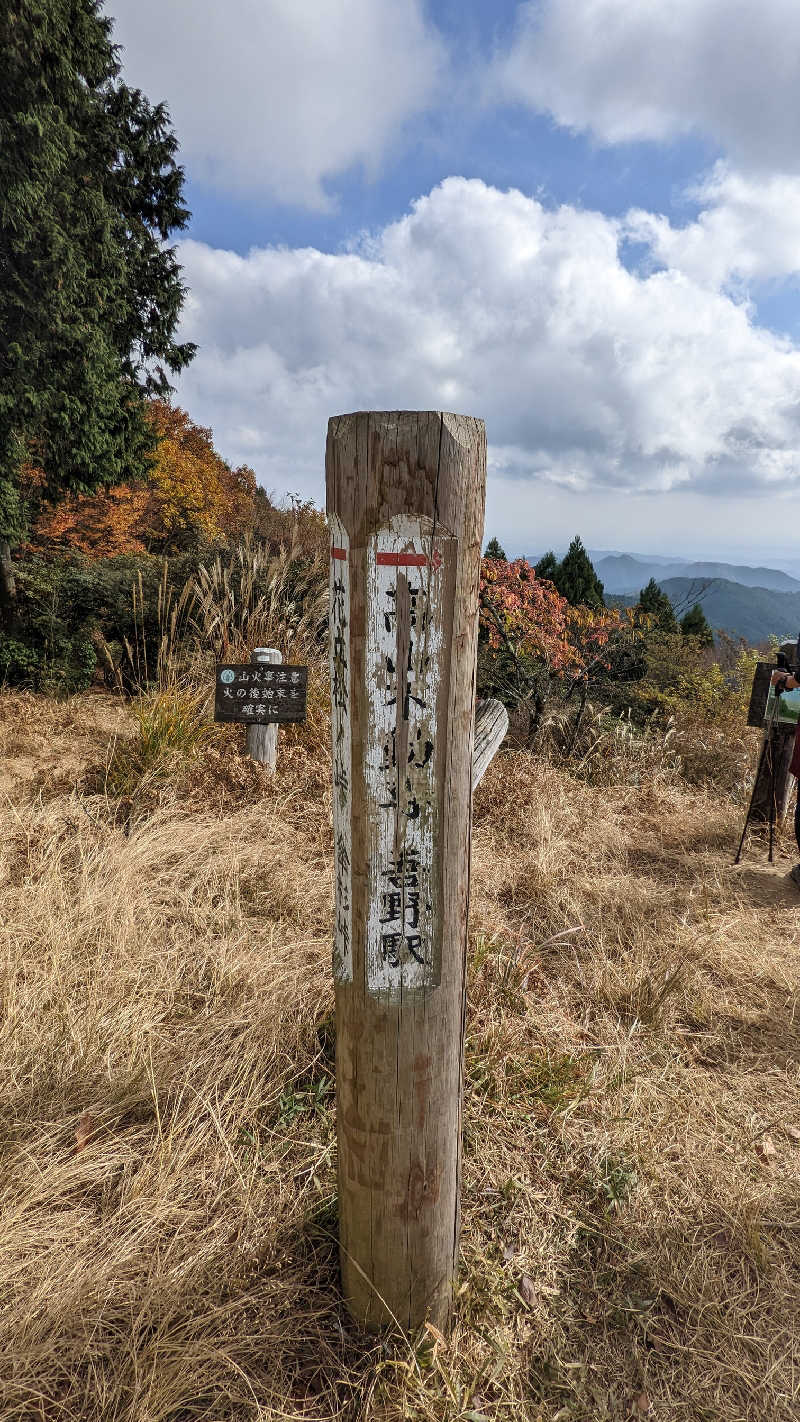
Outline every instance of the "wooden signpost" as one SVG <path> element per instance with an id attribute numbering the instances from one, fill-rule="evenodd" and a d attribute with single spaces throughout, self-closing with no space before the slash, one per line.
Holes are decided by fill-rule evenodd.
<path id="1" fill-rule="evenodd" d="M 478 593 L 485 490 L 485 435 L 482 421 L 438 411 L 347 414 L 330 420 L 326 454 L 327 506 L 331 536 L 330 629 L 336 902 L 334 941 L 337 1024 L 337 1106 L 340 1250 L 344 1293 L 353 1316 L 372 1327 L 392 1321 L 413 1329 L 427 1318 L 441 1327 L 449 1322 L 458 1242 L 465 958 L 466 954 Z M 501 732 L 502 716 L 489 712 L 486 745 Z"/>
<path id="2" fill-rule="evenodd" d="M 256 648 L 252 654 L 250 664 L 217 664 L 216 673 L 214 720 L 225 722 L 241 722 L 247 725 L 247 749 L 251 757 L 273 771 L 276 767 L 278 725 L 305 720 L 308 667 L 283 665 L 281 652 L 273 648 Z"/>

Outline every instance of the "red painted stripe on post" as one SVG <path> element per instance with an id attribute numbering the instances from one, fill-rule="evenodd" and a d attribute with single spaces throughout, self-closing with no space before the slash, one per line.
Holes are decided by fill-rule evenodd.
<path id="1" fill-rule="evenodd" d="M 377 552 L 376 559 L 378 565 L 397 567 L 410 566 L 426 566 L 429 560 L 426 554 L 405 553 Z"/>
<path id="2" fill-rule="evenodd" d="M 347 559 L 347 549 L 333 546 L 331 550 L 331 557 L 334 559 L 343 560 Z"/>
<path id="3" fill-rule="evenodd" d="M 412 566 L 420 567 L 430 565 L 437 572 L 442 564 L 442 555 L 438 548 L 433 551 L 433 555 L 430 559 L 426 554 L 378 552 L 376 556 L 377 565 L 399 567 Z"/>

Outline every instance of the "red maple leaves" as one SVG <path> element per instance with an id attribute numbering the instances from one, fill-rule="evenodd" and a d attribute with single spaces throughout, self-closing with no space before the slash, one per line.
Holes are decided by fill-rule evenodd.
<path id="1" fill-rule="evenodd" d="M 607 665 L 605 651 L 612 636 L 627 625 L 619 612 L 606 609 L 597 611 L 584 606 L 573 607 L 548 580 L 538 578 L 534 570 L 523 557 L 512 562 L 491 558 L 482 560 L 480 590 L 481 628 L 491 647 L 498 651 L 505 648 L 517 658 L 528 658 L 544 664 L 549 672 L 558 676 L 582 678 L 590 671 Z"/>

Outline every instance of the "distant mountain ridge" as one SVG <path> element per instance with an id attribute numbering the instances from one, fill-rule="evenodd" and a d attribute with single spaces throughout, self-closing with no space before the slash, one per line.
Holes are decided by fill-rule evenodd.
<path id="1" fill-rule="evenodd" d="M 800 580 L 781 570 L 711 561 L 674 562 L 664 563 L 640 559 L 630 554 L 608 555 L 595 563 L 595 569 L 607 593 L 636 595 L 652 577 L 662 585 L 666 576 L 669 580 L 684 579 L 700 582 L 717 579 L 747 587 L 786 593 L 800 593 Z"/>
<path id="2" fill-rule="evenodd" d="M 708 623 L 716 630 L 722 629 L 738 637 L 744 637 L 752 646 L 765 641 L 772 633 L 782 640 L 796 640 L 800 626 L 800 585 L 796 592 L 776 591 L 768 588 L 747 586 L 735 581 L 717 579 L 699 599 Z M 691 603 L 697 586 L 697 579 L 672 577 L 660 581 L 660 585 L 675 605 L 685 611 L 687 600 Z"/>
<path id="3" fill-rule="evenodd" d="M 721 560 L 694 560 L 673 556 L 633 553 L 617 550 L 586 549 L 607 594 L 637 594 L 653 576 L 658 582 L 668 577 L 686 577 L 700 579 L 721 578 L 747 586 L 787 592 L 800 591 L 800 560 L 791 563 L 780 557 L 780 567 L 736 564 Z M 528 561 L 533 565 L 541 558 L 542 553 L 528 556 Z M 556 557 L 563 555 L 556 549 Z"/>
<path id="4" fill-rule="evenodd" d="M 736 564 L 709 560 L 689 560 L 615 552 L 611 553 L 588 550 L 598 576 L 603 584 L 607 605 L 632 605 L 651 578 L 666 592 L 680 617 L 696 602 L 700 603 L 710 626 L 716 631 L 723 630 L 754 645 L 764 643 L 772 634 L 781 639 L 795 639 L 800 629 L 800 580 L 780 569 Z M 534 563 L 539 559 L 531 557 L 527 561 Z"/>
<path id="5" fill-rule="evenodd" d="M 724 631 L 736 638 L 744 638 L 750 645 L 757 646 L 774 634 L 780 640 L 796 640 L 800 629 L 800 592 L 788 593 L 765 588 L 751 587 L 724 579 L 717 580 L 698 596 L 698 580 L 693 578 L 669 578 L 656 580 L 670 599 L 680 618 L 696 600 L 700 602 L 707 620 L 715 632 Z M 636 602 L 637 594 L 608 594 L 607 603 L 612 606 L 629 606 Z"/>

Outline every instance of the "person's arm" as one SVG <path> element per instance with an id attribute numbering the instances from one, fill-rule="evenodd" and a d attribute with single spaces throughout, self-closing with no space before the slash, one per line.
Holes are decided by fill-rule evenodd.
<path id="1" fill-rule="evenodd" d="M 778 690 L 778 694 L 794 689 L 800 686 L 800 681 L 790 673 L 778 668 L 772 674 L 771 680 L 772 684 Z"/>

